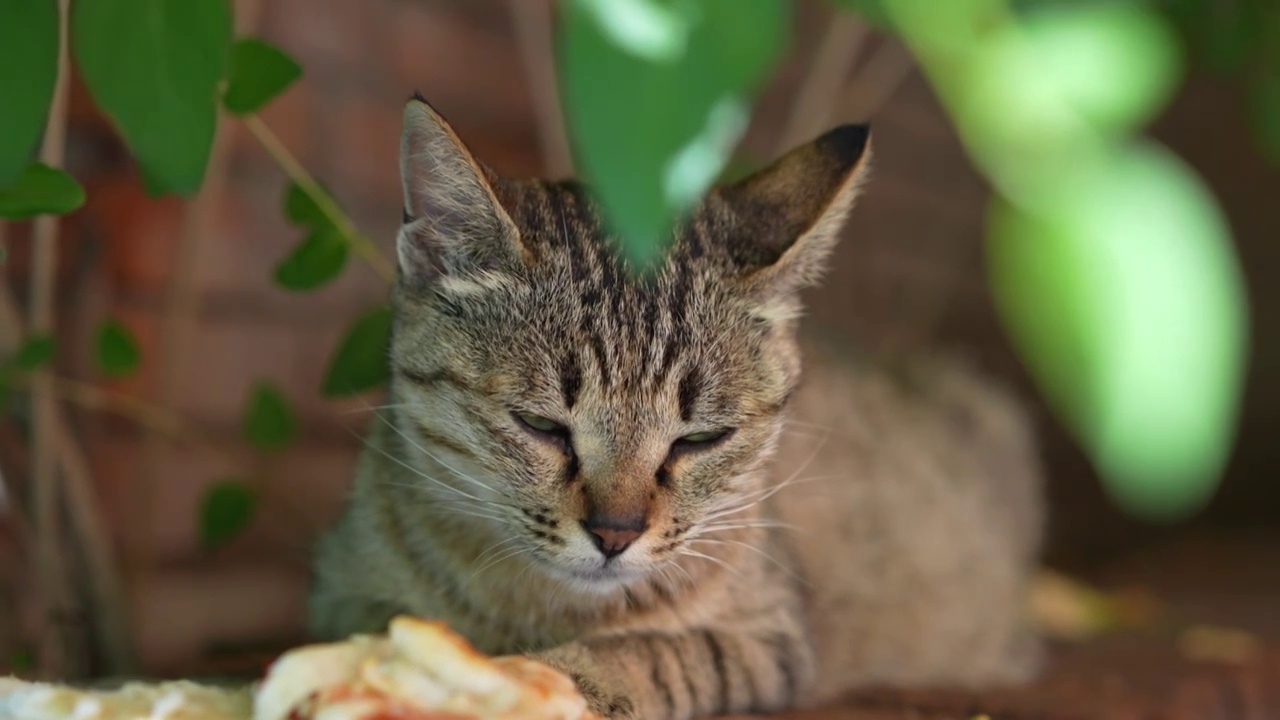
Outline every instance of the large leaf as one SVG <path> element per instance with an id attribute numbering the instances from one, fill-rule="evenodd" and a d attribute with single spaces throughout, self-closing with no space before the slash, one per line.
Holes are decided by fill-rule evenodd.
<path id="1" fill-rule="evenodd" d="M 1242 283 L 1225 222 L 1209 192 L 1183 163 L 1159 146 L 1139 146 L 1089 170 L 1063 179 L 1055 194 L 1045 194 L 1037 215 L 999 205 L 991 215 L 992 284 L 1005 325 L 1044 391 L 1089 452 L 1114 498 L 1131 512 L 1158 519 L 1178 518 L 1203 506 L 1215 488 L 1232 443 L 1243 377 L 1247 322 Z"/>
<path id="2" fill-rule="evenodd" d="M 276 282 L 287 289 L 298 291 L 309 291 L 321 287 L 336 278 L 341 272 L 347 260 L 349 247 L 345 238 L 334 228 L 330 227 L 312 232 L 283 260 L 277 265 L 274 275 Z"/>
<path id="3" fill-rule="evenodd" d="M 276 452 L 288 446 L 296 434 L 296 421 L 294 415 L 282 393 L 272 385 L 265 383 L 258 383 L 253 388 L 246 406 L 242 428 L 246 440 L 257 449 L 264 452 Z"/>
<path id="4" fill-rule="evenodd" d="M 96 359 L 99 370 L 108 376 L 122 376 L 131 373 L 137 369 L 141 356 L 137 342 L 128 328 L 114 320 L 109 320 L 99 328 L 96 344 Z"/>
<path id="5" fill-rule="evenodd" d="M 238 480 L 223 480 L 208 488 L 201 505 L 199 519 L 199 536 L 203 546 L 211 549 L 220 546 L 233 539 L 249 526 L 257 510 L 258 496 L 250 487 Z"/>
<path id="6" fill-rule="evenodd" d="M 322 389 L 322 395 L 333 397 L 362 393 L 382 385 L 388 378 L 388 356 L 392 316 L 391 308 L 380 306 L 365 313 L 357 319 L 341 342 L 328 367 Z"/>
<path id="7" fill-rule="evenodd" d="M 0 187 L 13 184 L 27 163 L 44 126 L 57 77 L 58 49 L 58 18 L 57 3 L 52 0 L 0 0 Z"/>
<path id="8" fill-rule="evenodd" d="M 254 114 L 302 75 L 302 68 L 291 58 L 275 46 L 256 38 L 244 38 L 236 41 L 231 50 L 228 83 L 223 102 L 228 111 L 240 115 Z"/>
<path id="9" fill-rule="evenodd" d="M 30 163 L 12 185 L 0 187 L 0 217 L 17 220 L 26 219 L 45 214 L 65 214 L 80 208 L 85 200 L 85 194 L 81 185 L 72 177 L 61 170 L 39 163 Z"/>
<path id="10" fill-rule="evenodd" d="M 562 6 L 559 69 L 563 82 L 566 116 L 578 158 L 628 256 L 639 265 L 649 265 L 660 253 L 675 219 L 695 203 L 720 173 L 746 125 L 751 97 L 781 52 L 788 33 L 789 5 L 779 0 L 689 0 L 681 2 L 654 0 L 571 0 Z"/>
<path id="11" fill-rule="evenodd" d="M 231 20 L 227 0 L 76 0 L 72 7 L 71 30 L 73 46 L 80 71 L 96 103 L 110 116 L 141 166 L 149 191 L 191 194 L 201 187 L 217 121 L 217 89 L 223 77 L 231 34 Z"/>
<path id="12" fill-rule="evenodd" d="M 55 339 L 49 335 L 31 336 L 16 352 L 12 361 L 15 366 L 24 371 L 33 371 L 48 366 L 53 362 L 56 351 Z"/>

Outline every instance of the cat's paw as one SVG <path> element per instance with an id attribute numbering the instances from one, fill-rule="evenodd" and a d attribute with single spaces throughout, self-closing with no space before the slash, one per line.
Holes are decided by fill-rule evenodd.
<path id="1" fill-rule="evenodd" d="M 583 696 L 587 701 L 591 711 L 607 720 L 639 720 L 639 715 L 632 700 L 624 694 L 614 690 L 586 675 L 569 672 L 569 676 L 574 680 Z"/>
<path id="2" fill-rule="evenodd" d="M 641 720 L 635 703 L 626 693 L 619 690 L 603 679 L 586 651 L 571 644 L 530 656 L 534 659 L 558 670 L 574 681 L 592 712 L 607 720 Z"/>

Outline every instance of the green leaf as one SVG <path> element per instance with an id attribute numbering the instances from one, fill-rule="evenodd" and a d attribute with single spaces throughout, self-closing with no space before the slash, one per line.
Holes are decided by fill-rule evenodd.
<path id="1" fill-rule="evenodd" d="M 1210 192 L 1184 163 L 1160 146 L 1138 145 L 1084 172 L 1067 176 L 1034 214 L 1005 204 L 996 205 L 990 217 L 990 258 L 993 289 L 1004 324 L 1043 391 L 1091 456 L 1113 498 L 1127 511 L 1153 519 L 1178 519 L 1202 507 L 1212 495 L 1231 449 L 1242 388 L 1247 342 L 1247 314 L 1243 286 L 1226 223 Z"/>
<path id="2" fill-rule="evenodd" d="M 45 124 L 56 81 L 59 43 L 57 3 L 50 0 L 0 0 L 0 52 L 4 53 L 0 65 L 0 139 L 0 186 L 12 185 L 27 163 Z"/>
<path id="3" fill-rule="evenodd" d="M 211 486 L 206 492 L 201 505 L 199 520 L 199 534 L 202 545 L 208 549 L 216 548 L 233 539 L 249 526 L 257 510 L 258 496 L 252 489 L 242 482 L 234 479 L 221 481 Z"/>
<path id="4" fill-rule="evenodd" d="M 249 443 L 259 450 L 265 452 L 276 452 L 288 446 L 296 436 L 296 421 L 285 397 L 272 385 L 260 382 L 253 387 L 246 406 L 242 427 L 243 435 Z"/>
<path id="5" fill-rule="evenodd" d="M 567 119 L 581 164 L 627 257 L 644 267 L 660 257 L 676 219 L 694 205 L 719 174 L 746 127 L 751 98 L 781 53 L 789 28 L 789 4 L 778 0 L 702 0 L 678 2 L 651 0 L 572 0 L 562 5 L 559 67 Z"/>
<path id="6" fill-rule="evenodd" d="M 1104 133 L 1123 133 L 1149 122 L 1171 98 L 1178 84 L 1180 67 L 1180 47 L 1172 29 L 1153 12 L 1133 5 L 1108 3 L 1097 5 L 1055 5 L 1031 13 L 1020 22 L 1021 42 L 1027 43 L 1027 56 L 1041 83 L 1052 85 L 1069 106 L 1093 126 Z"/>
<path id="7" fill-rule="evenodd" d="M 330 282 L 340 274 L 348 258 L 348 243 L 335 228 L 313 231 L 283 260 L 277 265 L 274 276 L 277 283 L 288 289 L 298 291 L 308 291 L 316 289 Z"/>
<path id="8" fill-rule="evenodd" d="M 373 389 L 383 384 L 388 378 L 388 357 L 392 316 L 392 310 L 384 305 L 368 311 L 357 319 L 341 342 L 328 367 L 322 388 L 322 394 L 327 397 L 336 397 L 356 394 Z"/>
<path id="9" fill-rule="evenodd" d="M 223 100 L 224 105 L 228 111 L 238 115 L 245 115 L 257 112 L 271 100 L 282 92 L 302 75 L 302 68 L 291 58 L 275 46 L 256 38 L 241 38 L 234 43 L 230 55 L 228 84 Z"/>
<path id="10" fill-rule="evenodd" d="M 0 217 L 16 220 L 28 219 L 43 214 L 54 214 L 59 215 L 69 213 L 81 207 L 85 200 L 84 190 L 74 178 L 61 170 L 39 163 L 32 163 L 25 168 L 14 184 L 0 188 Z"/>
<path id="11" fill-rule="evenodd" d="M 149 190 L 191 195 L 200 188 L 205 171 L 217 122 L 217 89 L 224 75 L 231 34 L 231 19 L 227 0 L 77 0 L 72 5 L 71 38 L 78 66 L 93 99 L 110 117 L 141 166 Z"/>
<path id="12" fill-rule="evenodd" d="M 290 183 L 286 191 L 284 202 L 284 210 L 286 218 L 292 223 L 309 229 L 320 230 L 332 227 L 330 220 L 308 194 L 299 186 L 295 183 Z"/>
<path id="13" fill-rule="evenodd" d="M 53 362 L 56 351 L 56 343 L 54 337 L 47 335 L 31 336 L 16 352 L 13 359 L 13 365 L 22 370 L 30 372 L 48 366 Z"/>
<path id="14" fill-rule="evenodd" d="M 106 375 L 117 377 L 127 375 L 135 371 L 139 365 L 141 356 L 137 342 L 130 331 L 116 320 L 108 320 L 99 328 L 96 345 L 96 359 L 99 370 Z"/>

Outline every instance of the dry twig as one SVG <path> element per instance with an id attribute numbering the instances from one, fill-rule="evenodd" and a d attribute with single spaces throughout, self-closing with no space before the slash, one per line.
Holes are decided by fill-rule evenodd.
<path id="1" fill-rule="evenodd" d="M 520 47 L 524 69 L 528 76 L 531 96 L 534 105 L 539 142 L 545 170 L 552 177 L 567 177 L 573 170 L 572 153 L 565 129 L 557 80 L 553 42 L 553 8 L 544 0 L 508 0 L 517 42 Z"/>

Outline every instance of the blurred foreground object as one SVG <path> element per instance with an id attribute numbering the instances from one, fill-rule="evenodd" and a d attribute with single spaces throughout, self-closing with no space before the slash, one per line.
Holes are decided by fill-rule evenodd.
<path id="1" fill-rule="evenodd" d="M 387 636 L 354 636 L 349 641 L 305 646 L 287 652 L 271 665 L 264 680 L 251 688 L 221 689 L 183 681 L 149 685 L 133 683 L 111 692 L 80 691 L 69 687 L 0 679 L 0 718 L 7 720 L 137 720 L 144 717 L 173 720 L 365 720 L 393 718 L 400 720 L 596 720 L 573 681 L 550 667 L 520 655 L 489 659 L 441 624 L 405 617 L 392 619 Z"/>

